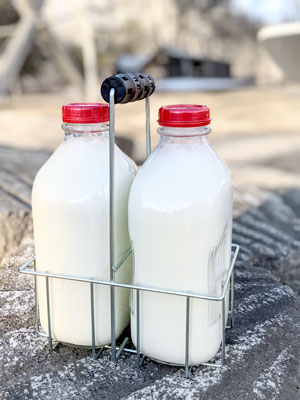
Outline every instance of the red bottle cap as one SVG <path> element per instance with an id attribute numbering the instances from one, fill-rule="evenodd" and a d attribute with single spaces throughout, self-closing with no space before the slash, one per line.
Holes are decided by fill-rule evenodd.
<path id="1" fill-rule="evenodd" d="M 63 122 L 70 123 L 80 123 L 84 124 L 95 123 L 100 123 L 109 121 L 109 107 L 107 104 L 99 103 L 70 103 L 62 106 L 62 118 Z"/>
<path id="2" fill-rule="evenodd" d="M 159 109 L 159 116 L 158 121 L 159 125 L 163 126 L 176 127 L 193 127 L 204 126 L 210 124 L 210 111 L 208 107 L 204 105 L 172 105 L 164 106 Z"/>

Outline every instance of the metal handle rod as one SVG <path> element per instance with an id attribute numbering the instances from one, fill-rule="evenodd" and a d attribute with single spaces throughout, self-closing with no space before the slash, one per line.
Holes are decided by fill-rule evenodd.
<path id="1" fill-rule="evenodd" d="M 96 357 L 95 338 L 95 322 L 94 303 L 94 284 L 92 283 L 90 283 L 90 295 L 91 313 L 91 327 L 92 345 L 92 357 L 95 361 Z"/>
<path id="2" fill-rule="evenodd" d="M 52 353 L 53 349 L 52 337 L 51 324 L 50 304 L 49 285 L 49 278 L 50 277 L 46 276 L 46 288 L 47 306 L 47 311 L 48 327 L 48 331 L 49 345 L 50 353 Z"/>
<path id="3" fill-rule="evenodd" d="M 115 174 L 114 176 L 115 166 L 114 148 L 115 144 L 115 116 L 114 101 L 115 89 L 111 88 L 109 95 L 109 114 L 110 118 L 109 125 L 109 243 L 110 265 L 110 279 L 113 283 L 115 280 L 115 275 L 114 271 L 115 259 L 114 255 L 115 251 L 115 227 L 114 204 Z M 112 361 L 116 361 L 116 347 L 115 314 L 115 287 L 111 285 L 110 289 L 111 323 L 111 355 Z"/>
<path id="4" fill-rule="evenodd" d="M 234 326 L 234 270 L 233 268 L 231 275 L 231 284 L 230 288 L 231 296 L 231 328 L 235 327 Z"/>
<path id="5" fill-rule="evenodd" d="M 114 273 L 113 269 L 114 265 L 114 230 L 114 184 L 114 156 L 115 134 L 115 119 L 114 100 L 114 96 L 115 90 L 113 87 L 110 91 L 109 118 L 110 116 L 109 127 L 109 243 L 110 265 L 110 278 L 113 279 L 114 277 Z"/>
<path id="6" fill-rule="evenodd" d="M 37 275 L 34 276 L 34 281 L 35 299 L 35 328 L 38 333 L 39 331 L 39 307 L 38 302 L 37 285 Z M 36 272 L 36 260 L 34 260 L 34 269 Z"/>
<path id="7" fill-rule="evenodd" d="M 225 307 L 225 298 L 223 298 L 222 303 L 222 358 L 221 365 L 223 366 L 225 362 L 225 336 L 226 324 Z"/>
<path id="8" fill-rule="evenodd" d="M 146 120 L 146 151 L 147 157 L 149 157 L 151 153 L 151 141 L 150 122 L 150 98 L 146 96 L 145 101 Z"/>
<path id="9" fill-rule="evenodd" d="M 190 370 L 189 365 L 189 344 L 190 340 L 189 336 L 190 320 L 190 297 L 187 296 L 186 299 L 186 328 L 185 347 L 185 374 L 186 378 L 188 378 Z"/>
<path id="10" fill-rule="evenodd" d="M 140 291 L 138 290 L 136 290 L 136 344 L 137 364 L 138 369 L 140 366 Z"/>

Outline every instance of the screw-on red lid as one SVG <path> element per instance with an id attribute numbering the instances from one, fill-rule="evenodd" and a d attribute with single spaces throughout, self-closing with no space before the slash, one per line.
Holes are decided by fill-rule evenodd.
<path id="1" fill-rule="evenodd" d="M 63 122 L 70 123 L 98 123 L 105 122 L 109 121 L 109 108 L 108 104 L 98 103 L 70 103 L 62 106 L 62 118 Z"/>
<path id="2" fill-rule="evenodd" d="M 163 126 L 176 127 L 191 127 L 204 126 L 210 124 L 210 111 L 208 107 L 204 105 L 172 105 L 164 106 L 159 109 L 159 116 L 158 121 L 159 125 Z"/>

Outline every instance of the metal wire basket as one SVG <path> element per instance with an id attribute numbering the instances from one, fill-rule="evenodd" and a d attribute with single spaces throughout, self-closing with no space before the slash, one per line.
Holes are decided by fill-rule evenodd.
<path id="1" fill-rule="evenodd" d="M 190 299 L 197 299 L 212 302 L 221 302 L 222 339 L 221 348 L 221 358 L 219 362 L 208 362 L 200 364 L 212 367 L 222 367 L 225 362 L 225 328 L 232 328 L 234 324 L 234 268 L 239 250 L 238 244 L 231 244 L 231 262 L 222 284 L 222 294 L 217 296 L 191 292 L 138 285 L 116 282 L 115 275 L 132 251 L 130 247 L 116 264 L 114 257 L 114 250 L 115 246 L 114 239 L 115 226 L 114 219 L 115 215 L 114 208 L 114 155 L 115 133 L 115 110 L 116 88 L 108 85 L 109 93 L 110 118 L 109 127 L 109 243 L 110 265 L 110 281 L 78 276 L 50 273 L 43 270 L 42 266 L 36 266 L 35 256 L 29 259 L 19 267 L 19 272 L 35 276 L 35 302 L 36 318 L 35 322 L 37 334 L 48 337 L 50 353 L 58 343 L 53 340 L 51 321 L 51 307 L 49 291 L 49 279 L 60 279 L 83 282 L 90 286 L 91 341 L 92 345 L 92 356 L 95 361 L 106 347 L 110 349 L 112 361 L 116 361 L 123 351 L 135 354 L 137 367 L 141 366 L 145 356 L 141 354 L 140 347 L 141 340 L 140 329 L 141 312 L 140 307 L 140 292 L 143 291 L 184 297 L 186 301 L 185 322 L 185 376 L 188 378 L 191 370 L 189 349 L 190 341 Z M 116 341 L 115 317 L 116 313 L 115 306 L 115 291 L 117 287 L 129 289 L 136 292 L 136 348 L 125 347 L 130 339 L 126 337 L 118 347 Z M 111 320 L 111 345 L 97 349 L 95 343 L 95 319 L 94 296 L 94 285 L 110 286 Z M 37 276 L 45 277 L 47 309 L 48 335 L 41 330 L 37 294 Z M 150 120 L 150 105 L 149 96 L 154 90 L 154 81 L 150 76 L 149 79 L 153 90 L 138 98 L 145 98 L 146 124 L 146 142 L 147 156 L 151 154 Z M 228 326 L 226 322 L 226 315 L 225 304 L 228 291 L 229 299 Z M 125 85 L 124 98 L 128 99 L 128 91 L 132 99 L 132 83 L 128 90 Z M 146 80 L 148 75 L 135 74 Z M 132 78 L 131 73 L 128 78 Z"/>

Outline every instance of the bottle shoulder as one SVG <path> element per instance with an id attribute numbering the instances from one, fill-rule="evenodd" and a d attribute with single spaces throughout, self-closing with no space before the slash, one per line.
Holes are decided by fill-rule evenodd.
<path id="1" fill-rule="evenodd" d="M 79 196 L 83 196 L 87 193 L 97 192 L 108 193 L 109 177 L 109 153 L 108 142 L 103 142 L 97 141 L 91 142 L 81 141 L 77 138 L 73 141 L 69 140 L 61 143 L 38 172 L 35 178 L 33 188 L 33 196 L 38 192 L 49 196 L 63 193 L 66 197 Z M 115 149 L 115 174 L 117 187 L 130 186 L 137 170 L 136 164 L 116 146 Z"/>
<path id="2" fill-rule="evenodd" d="M 71 170 L 76 174 L 81 171 L 93 173 L 100 173 L 109 170 L 109 148 L 108 141 L 88 140 L 80 139 L 76 138 L 75 140 L 70 140 L 62 142 L 54 152 L 50 156 L 40 169 L 38 174 L 44 174 L 52 172 L 56 172 L 62 175 Z M 115 144 L 115 152 L 114 152 L 116 167 L 116 172 L 122 172 L 127 171 L 135 176 L 137 167 L 133 160 L 128 156 Z M 96 170 L 97 167 L 101 167 L 101 169 Z"/>
<path id="3" fill-rule="evenodd" d="M 216 201 L 221 197 L 231 198 L 231 177 L 228 169 L 210 146 L 205 145 L 198 148 L 169 148 L 157 147 L 145 163 L 140 169 L 132 186 L 130 196 L 130 203 L 134 203 L 143 205 L 152 203 L 152 205 L 156 204 L 160 207 L 184 207 L 189 204 L 198 203 L 204 204 Z"/>
<path id="4" fill-rule="evenodd" d="M 203 185 L 211 183 L 217 183 L 224 180 L 231 184 L 231 175 L 229 170 L 213 149 L 207 145 L 200 148 L 188 149 L 166 149 L 157 147 L 151 154 L 144 164 L 140 168 L 137 174 L 135 182 L 136 185 L 158 185 L 162 181 L 166 181 L 170 178 L 169 185 L 176 182 L 176 187 L 180 181 L 182 183 L 186 182 L 189 184 L 202 181 Z"/>

